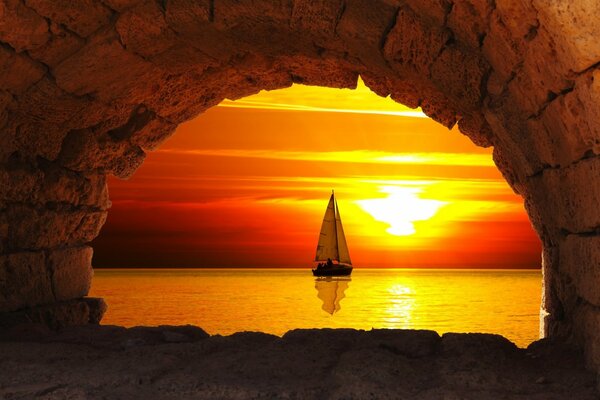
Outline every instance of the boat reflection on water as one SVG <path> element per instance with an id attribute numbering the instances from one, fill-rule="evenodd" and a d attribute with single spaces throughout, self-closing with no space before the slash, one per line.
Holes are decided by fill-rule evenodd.
<path id="1" fill-rule="evenodd" d="M 347 277 L 320 277 L 315 280 L 315 287 L 318 292 L 318 298 L 323 301 L 322 309 L 326 312 L 332 315 L 341 309 L 340 302 L 345 296 L 344 292 L 348 288 L 351 278 Z"/>

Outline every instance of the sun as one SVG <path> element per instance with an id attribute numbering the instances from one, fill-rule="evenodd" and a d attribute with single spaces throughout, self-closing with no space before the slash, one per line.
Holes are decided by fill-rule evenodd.
<path id="1" fill-rule="evenodd" d="M 382 193 L 386 193 L 388 197 L 373 199 L 357 200 L 356 203 L 376 220 L 388 224 L 389 228 L 385 230 L 390 234 L 397 236 L 408 236 L 417 233 L 413 222 L 428 220 L 434 216 L 442 206 L 448 203 L 442 201 L 429 199 L 424 199 L 419 196 L 423 190 L 421 187 L 409 186 L 381 186 L 378 190 Z"/>

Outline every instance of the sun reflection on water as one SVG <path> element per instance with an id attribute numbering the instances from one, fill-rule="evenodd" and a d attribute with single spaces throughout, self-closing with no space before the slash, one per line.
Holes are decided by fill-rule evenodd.
<path id="1" fill-rule="evenodd" d="M 110 307 L 102 323 L 131 326 L 136 325 L 170 325 L 193 324 L 201 327 L 211 334 L 229 334 L 243 330 L 259 331 L 280 335 L 292 329 L 303 328 L 351 328 L 368 330 L 374 328 L 413 329 L 431 329 L 439 332 L 482 332 L 502 334 L 522 347 L 539 338 L 540 271 L 520 271 L 364 269 L 357 265 L 350 280 L 315 280 L 309 269 L 221 270 L 97 270 L 90 295 L 105 298 Z"/>
<path id="2" fill-rule="evenodd" d="M 386 328 L 408 329 L 412 327 L 412 311 L 415 300 L 413 291 L 408 287 L 398 283 L 392 283 L 390 287 L 387 289 L 390 305 L 385 310 L 385 314 L 384 319 Z"/>

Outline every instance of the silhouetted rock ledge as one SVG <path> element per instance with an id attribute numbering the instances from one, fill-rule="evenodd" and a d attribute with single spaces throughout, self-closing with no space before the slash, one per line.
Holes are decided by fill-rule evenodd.
<path id="1" fill-rule="evenodd" d="M 126 328 L 113 326 L 79 326 L 52 332 L 40 325 L 37 329 L 18 327 L 0 333 L 0 399 L 250 399 L 258 398 L 319 399 L 597 399 L 594 374 L 585 370 L 581 354 L 563 345 L 541 339 L 523 350 L 499 335 L 446 333 L 441 337 L 433 331 L 401 330 L 381 330 L 363 331 L 347 329 L 293 330 L 281 337 L 255 332 L 242 332 L 227 336 L 210 336 L 200 328 L 191 326 L 171 326 Z"/>

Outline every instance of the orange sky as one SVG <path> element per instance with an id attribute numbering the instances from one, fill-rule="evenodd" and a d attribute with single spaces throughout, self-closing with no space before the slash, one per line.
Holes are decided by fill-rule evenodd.
<path id="1" fill-rule="evenodd" d="M 95 245 L 94 265 L 98 267 L 247 267 L 310 267 L 322 219 L 331 189 L 335 189 L 353 263 L 357 267 L 455 267 L 538 268 L 540 261 L 540 244 L 527 219 L 520 198 L 512 193 L 491 160 L 491 150 L 478 148 L 455 129 L 451 132 L 415 111 L 373 94 L 361 83 L 356 91 L 300 86 L 260 94 L 234 102 L 227 101 L 180 127 L 174 136 L 157 151 L 148 155 L 144 164 L 130 181 L 109 180 L 109 188 L 113 206 L 106 224 Z"/>

